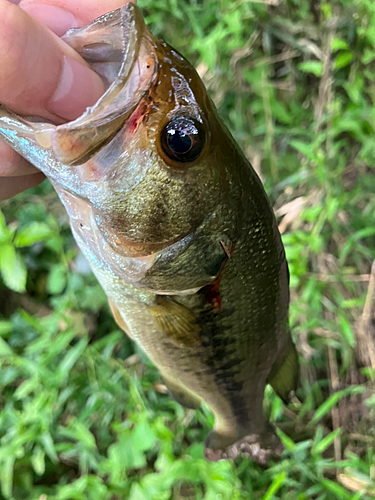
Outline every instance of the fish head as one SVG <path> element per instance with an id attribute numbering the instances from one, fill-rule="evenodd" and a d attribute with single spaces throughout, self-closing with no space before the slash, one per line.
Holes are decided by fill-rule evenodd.
<path id="1" fill-rule="evenodd" d="M 179 53 L 150 32 L 138 7 L 131 3 L 100 18 L 84 28 L 71 30 L 63 37 L 104 80 L 107 90 L 99 101 L 76 120 L 58 126 L 26 122 L 35 138 L 31 154 L 17 149 L 50 177 L 64 202 L 73 220 L 79 212 L 86 215 L 85 226 L 94 226 L 111 250 L 121 257 L 144 259 L 152 256 L 167 265 L 176 260 L 183 262 L 178 270 L 192 276 L 189 282 L 176 286 L 177 290 L 192 285 L 199 287 L 214 280 L 226 255 L 219 243 L 223 240 L 230 250 L 237 222 L 239 197 L 235 189 L 240 174 L 234 165 L 244 162 L 233 140 L 221 122 L 200 78 L 191 64 Z M 197 273 L 189 273 L 187 267 L 191 265 L 185 251 L 188 246 L 193 253 L 193 259 L 197 260 Z M 217 263 L 197 281 L 198 268 L 210 269 L 212 259 Z M 159 276 L 156 288 L 169 288 Z M 35 155 L 36 146 L 45 152 Z"/>
<path id="2" fill-rule="evenodd" d="M 211 104 L 204 89 L 193 68 L 176 52 L 158 39 L 155 48 L 157 71 L 148 91 L 143 97 L 114 140 L 91 164 L 96 167 L 109 150 L 116 158 L 104 175 L 108 187 L 105 198 L 92 200 L 98 226 L 103 230 L 112 247 L 129 256 L 146 256 L 167 247 L 195 231 L 210 214 L 225 195 L 222 191 L 224 186 L 211 143 L 210 109 Z M 90 163 L 84 167 L 90 169 Z"/>
<path id="3" fill-rule="evenodd" d="M 132 56 L 127 63 L 126 78 L 122 91 L 127 97 L 127 111 L 118 118 L 114 115 L 108 126 L 117 120 L 121 123 L 120 129 L 114 129 L 112 139 L 104 138 L 104 146 L 98 153 L 93 146 L 97 139 L 98 126 L 93 130 L 91 137 L 86 139 L 92 156 L 83 164 L 77 166 L 80 186 L 87 184 L 86 196 L 92 206 L 97 226 L 111 247 L 121 254 L 133 257 L 150 255 L 167 247 L 195 231 L 216 208 L 228 198 L 226 172 L 228 164 L 220 146 L 227 140 L 219 125 L 216 113 L 201 80 L 192 66 L 185 58 L 163 41 L 153 36 L 145 24 L 137 6 L 130 4 L 122 9 L 128 14 L 127 21 L 134 19 L 126 49 Z M 87 59 L 87 34 L 83 33 L 86 46 L 86 52 L 81 50 L 81 54 Z M 68 140 L 67 154 L 77 151 Z M 83 142 L 81 133 L 78 142 Z M 92 129 L 92 121 L 87 125 Z"/>

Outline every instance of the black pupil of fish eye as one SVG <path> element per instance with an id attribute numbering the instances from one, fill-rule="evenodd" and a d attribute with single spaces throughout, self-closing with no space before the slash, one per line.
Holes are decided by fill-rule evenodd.
<path id="1" fill-rule="evenodd" d="M 179 162 L 190 162 L 196 159 L 200 154 L 204 145 L 204 131 L 202 125 L 192 118 L 178 117 L 169 122 L 162 131 L 161 141 L 164 152 L 172 159 Z"/>
<path id="2" fill-rule="evenodd" d="M 169 147 L 177 154 L 185 154 L 191 149 L 192 145 L 192 138 L 188 135 L 187 135 L 182 132 L 173 130 L 174 131 L 170 131 L 167 137 Z"/>

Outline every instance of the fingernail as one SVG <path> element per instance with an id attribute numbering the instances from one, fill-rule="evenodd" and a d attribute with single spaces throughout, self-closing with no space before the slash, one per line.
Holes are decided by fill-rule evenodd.
<path id="1" fill-rule="evenodd" d="M 59 36 L 64 35 L 69 29 L 78 27 L 79 23 L 73 14 L 61 8 L 43 3 L 32 3 L 21 1 L 20 7 L 28 13 L 36 18 L 47 26 L 52 31 Z"/>
<path id="2" fill-rule="evenodd" d="M 63 68 L 61 74 L 60 81 L 56 90 L 46 107 L 48 111 L 64 119 L 72 120 L 78 117 L 85 111 L 88 106 L 92 106 L 101 96 L 104 92 L 104 85 L 100 77 L 91 69 L 65 56 L 64 57 Z"/>

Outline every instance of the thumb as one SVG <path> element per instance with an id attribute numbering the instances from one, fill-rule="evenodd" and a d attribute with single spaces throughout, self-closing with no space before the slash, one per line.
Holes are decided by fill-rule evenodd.
<path id="1" fill-rule="evenodd" d="M 104 91 L 104 85 L 100 78 L 77 53 L 44 26 L 21 9 L 5 0 L 0 0 L 0 17 L 1 21 L 0 40 L 0 59 L 1 63 L 0 82 L 0 102 L 19 114 L 38 115 L 56 122 L 75 119 L 84 112 L 87 107 L 94 104 Z"/>

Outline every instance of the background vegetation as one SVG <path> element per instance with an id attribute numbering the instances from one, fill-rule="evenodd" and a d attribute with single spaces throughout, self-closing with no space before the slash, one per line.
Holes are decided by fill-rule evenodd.
<path id="1" fill-rule="evenodd" d="M 365 362 L 373 339 L 366 337 L 362 357 L 358 346 L 365 331 L 357 326 L 365 301 L 371 264 L 375 256 L 375 173 L 375 3 L 371 0 L 314 1 L 302 0 L 141 0 L 141 6 L 153 31 L 175 46 L 197 66 L 223 118 L 261 176 L 279 218 L 291 271 L 291 326 L 301 356 L 302 390 L 287 409 L 269 388 L 265 403 L 273 422 L 277 423 L 286 449 L 281 459 L 265 471 L 245 458 L 209 464 L 202 459 L 203 442 L 213 418 L 207 411 L 185 411 L 168 397 L 155 369 L 114 324 L 104 295 L 81 256 L 70 233 L 67 217 L 48 183 L 2 204 L 0 219 L 0 461 L 1 500 L 74 500 L 263 499 L 301 500 L 368 499 L 375 496 L 374 425 L 375 396 L 372 391 L 375 365 Z"/>

